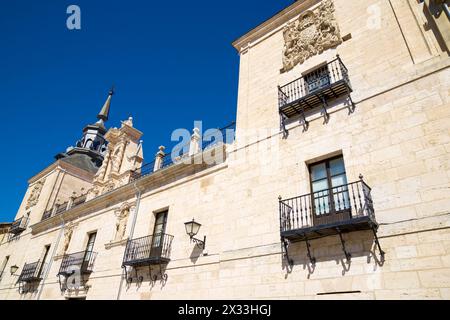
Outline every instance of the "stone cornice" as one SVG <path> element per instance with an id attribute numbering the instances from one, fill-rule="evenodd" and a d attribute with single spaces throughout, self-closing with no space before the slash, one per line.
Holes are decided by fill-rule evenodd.
<path id="1" fill-rule="evenodd" d="M 59 160 L 53 163 L 27 181 L 29 185 L 30 185 L 38 181 L 42 178 L 46 176 L 56 169 L 60 168 L 60 169 L 64 170 L 68 173 L 88 182 L 92 182 L 94 175 L 86 171 L 76 167 L 73 165 L 63 161 Z"/>
<path id="2" fill-rule="evenodd" d="M 124 124 L 121 130 L 129 135 L 133 141 L 138 141 L 142 136 L 143 134 L 144 133 L 139 130 L 135 128 L 128 125 Z"/>
<path id="3" fill-rule="evenodd" d="M 316 4 L 320 2 L 320 0 L 298 0 L 288 7 L 278 13 L 258 26 L 236 40 L 232 44 L 235 49 L 240 53 L 251 43 L 262 37 L 268 33 L 281 26 L 285 23 L 303 12 Z"/>
<path id="4" fill-rule="evenodd" d="M 72 221 L 83 216 L 96 212 L 103 209 L 112 208 L 118 203 L 129 200 L 135 196 L 137 187 L 143 193 L 151 190 L 155 190 L 164 186 L 172 184 L 181 180 L 189 181 L 198 177 L 197 174 L 207 169 L 219 166 L 221 164 L 213 164 L 209 165 L 205 163 L 197 164 L 195 160 L 205 153 L 200 153 L 191 157 L 190 164 L 179 163 L 174 165 L 157 171 L 147 176 L 145 176 L 133 182 L 108 192 L 80 205 L 70 209 L 60 214 L 30 226 L 33 235 L 61 225 L 62 222 Z M 226 145 L 222 144 L 205 152 L 217 152 L 221 150 L 226 156 Z"/>

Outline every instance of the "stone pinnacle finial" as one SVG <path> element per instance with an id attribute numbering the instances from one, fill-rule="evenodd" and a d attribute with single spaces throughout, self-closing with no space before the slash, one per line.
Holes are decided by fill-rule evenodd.
<path id="1" fill-rule="evenodd" d="M 103 120 L 105 122 L 107 121 L 109 117 L 109 113 L 110 109 L 111 99 L 115 92 L 114 90 L 114 86 L 113 85 L 111 89 L 110 89 L 108 97 L 100 112 L 97 116 L 97 117 L 99 120 Z"/>

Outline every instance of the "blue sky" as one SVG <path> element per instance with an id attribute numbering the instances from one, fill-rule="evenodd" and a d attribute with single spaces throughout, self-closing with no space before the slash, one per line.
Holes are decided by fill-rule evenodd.
<path id="1" fill-rule="evenodd" d="M 74 144 L 80 137 L 83 126 L 96 120 L 96 115 L 103 104 L 112 83 L 116 85 L 116 94 L 113 98 L 109 126 L 119 126 L 121 121 L 133 115 L 135 127 L 144 132 L 144 151 L 148 161 L 154 155 L 159 145 L 169 144 L 172 130 L 178 128 L 192 128 L 195 120 L 202 120 L 206 127 L 221 127 L 235 120 L 237 95 L 239 58 L 231 42 L 293 2 L 293 0 L 263 1 L 259 0 L 195 1 L 165 1 L 131 0 L 127 1 L 85 0 L 64 1 L 60 0 L 16 0 L 0 2 L 0 107 L 2 112 L 3 150 L 0 160 L 2 191 L 0 206 L 0 221 L 11 221 L 15 216 L 27 186 L 27 180 L 53 162 L 53 156 Z M 81 7 L 81 30 L 70 31 L 66 27 L 66 9 L 71 3 Z"/>

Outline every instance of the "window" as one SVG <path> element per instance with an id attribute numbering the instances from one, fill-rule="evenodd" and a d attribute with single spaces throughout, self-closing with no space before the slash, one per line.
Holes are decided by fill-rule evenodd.
<path id="1" fill-rule="evenodd" d="M 88 252 L 92 252 L 94 247 L 95 242 L 97 233 L 95 232 L 88 234 L 88 241 L 86 247 L 86 251 Z"/>
<path id="2" fill-rule="evenodd" d="M 0 268 L 0 279 L 1 281 L 4 272 L 8 263 L 10 257 L 8 256 L 6 256 Z"/>
<path id="3" fill-rule="evenodd" d="M 97 232 L 93 232 L 89 234 L 88 235 L 88 240 L 85 251 L 85 255 L 84 260 L 87 265 L 88 265 L 92 258 L 94 253 L 93 251 L 96 238 Z"/>
<path id="4" fill-rule="evenodd" d="M 306 83 L 308 91 L 308 93 L 312 93 L 330 85 L 330 78 L 328 69 L 328 65 L 324 65 L 311 72 L 310 72 L 304 76 Z"/>
<path id="5" fill-rule="evenodd" d="M 39 274 L 43 274 L 42 273 L 44 270 L 45 266 L 47 262 L 48 256 L 49 251 L 51 246 L 50 245 L 46 245 L 44 249 L 43 253 L 40 260 L 40 267 Z"/>
<path id="6" fill-rule="evenodd" d="M 349 216 L 350 208 L 350 200 L 348 190 L 348 185 L 343 156 L 332 158 L 309 166 L 311 182 L 312 198 L 314 206 L 314 216 L 313 214 L 314 223 L 324 224 L 333 222 L 337 220 L 342 220 L 344 214 Z"/>
<path id="7" fill-rule="evenodd" d="M 167 221 L 168 212 L 164 210 L 164 212 L 157 213 L 155 217 L 155 223 L 153 232 L 152 247 L 151 251 L 160 250 L 162 247 L 162 242 L 164 235 L 166 227 Z"/>

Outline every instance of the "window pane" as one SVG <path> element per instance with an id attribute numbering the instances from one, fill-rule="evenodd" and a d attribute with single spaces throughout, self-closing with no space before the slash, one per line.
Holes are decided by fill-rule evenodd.
<path id="1" fill-rule="evenodd" d="M 330 187 L 328 185 L 328 181 L 327 179 L 323 179 L 312 183 L 313 193 L 316 192 L 324 190 L 326 190 Z"/>
<path id="2" fill-rule="evenodd" d="M 327 214 L 330 212 L 330 199 L 328 193 L 328 191 L 323 191 L 314 194 L 314 204 L 315 208 L 314 213 L 315 211 L 316 216 Z"/>
<path id="3" fill-rule="evenodd" d="M 156 218 L 155 224 L 162 224 L 164 223 L 165 213 L 159 213 Z"/>
<path id="4" fill-rule="evenodd" d="M 160 233 L 156 233 L 153 238 L 152 246 L 153 248 L 158 247 L 161 245 L 161 239 L 162 235 Z"/>
<path id="5" fill-rule="evenodd" d="M 330 161 L 330 172 L 332 176 L 340 174 L 345 173 L 345 168 L 343 158 L 338 158 L 340 159 L 337 159 Z"/>
<path id="6" fill-rule="evenodd" d="M 92 251 L 93 249 L 96 237 L 96 233 L 93 233 L 89 235 L 88 243 L 86 249 L 86 251 Z"/>
<path id="7" fill-rule="evenodd" d="M 332 186 L 333 188 L 345 185 L 347 184 L 347 179 L 345 174 L 343 174 L 331 178 L 332 182 Z"/>
<path id="8" fill-rule="evenodd" d="M 350 199 L 347 186 L 345 186 L 341 187 L 335 188 L 333 193 L 334 201 L 335 211 L 339 212 L 340 211 L 349 209 L 351 205 L 350 203 Z"/>
<path id="9" fill-rule="evenodd" d="M 163 229 L 164 225 L 162 224 L 157 224 L 159 225 L 155 225 L 155 227 L 154 231 L 155 235 L 158 234 L 162 233 L 163 231 Z"/>
<path id="10" fill-rule="evenodd" d="M 320 164 L 316 165 L 315 165 L 311 167 L 311 177 L 312 181 L 315 181 L 326 178 L 327 176 L 326 166 L 325 163 Z"/>

